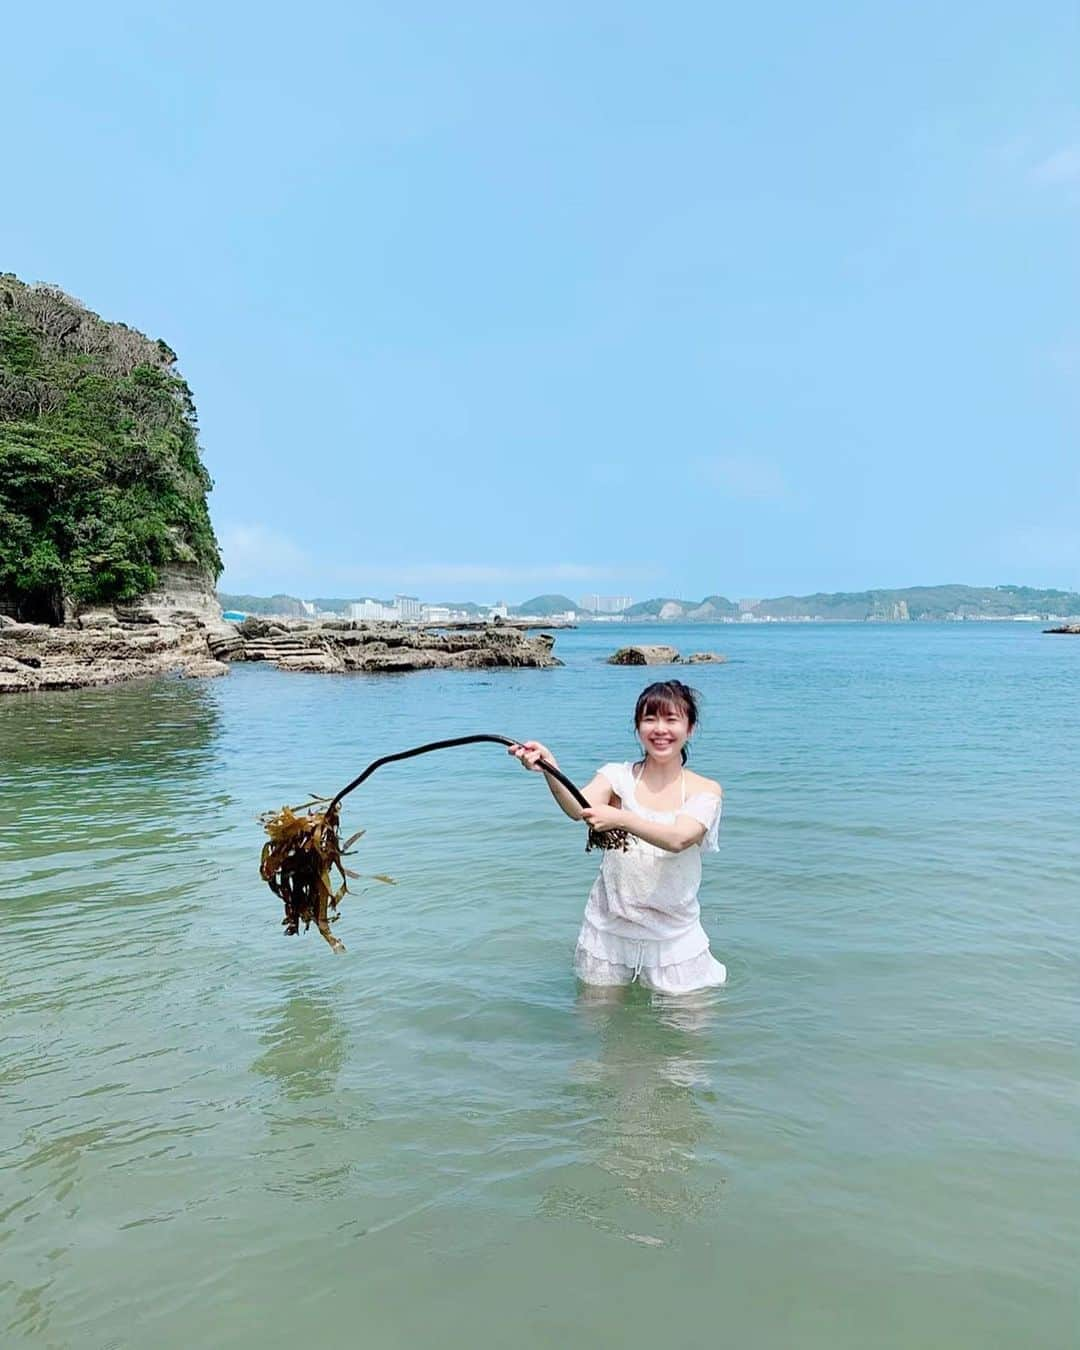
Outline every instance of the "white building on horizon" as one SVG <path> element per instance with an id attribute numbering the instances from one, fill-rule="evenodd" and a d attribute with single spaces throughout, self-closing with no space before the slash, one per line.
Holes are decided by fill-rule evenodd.
<path id="1" fill-rule="evenodd" d="M 396 607 L 381 602 L 373 599 L 366 598 L 358 602 L 352 602 L 348 607 L 350 619 L 360 621 L 388 621 L 396 620 L 399 616 Z"/>
<path id="2" fill-rule="evenodd" d="M 583 596 L 579 602 L 580 608 L 600 614 L 620 614 L 633 605 L 634 601 L 631 596 L 602 596 L 598 594 Z"/>

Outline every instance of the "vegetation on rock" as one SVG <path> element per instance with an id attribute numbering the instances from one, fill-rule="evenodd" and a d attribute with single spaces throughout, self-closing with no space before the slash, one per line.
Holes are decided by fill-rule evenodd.
<path id="1" fill-rule="evenodd" d="M 545 617 L 577 610 L 581 607 L 574 601 L 564 595 L 558 594 L 545 594 L 534 597 L 519 604 L 510 606 L 509 613 L 516 615 L 528 615 Z"/>
<path id="2" fill-rule="evenodd" d="M 224 610 L 259 616 L 282 616 L 296 618 L 304 618 L 307 612 L 299 598 L 279 593 L 269 597 L 217 591 L 217 598 Z"/>
<path id="3" fill-rule="evenodd" d="M 195 564 L 212 580 L 222 568 L 205 500 L 212 483 L 199 455 L 196 414 L 190 390 L 175 368 L 176 355 L 164 342 L 154 341 L 124 325 L 106 322 L 56 287 L 25 284 L 6 272 L 0 275 L 0 603 L 19 618 L 32 621 L 62 622 L 64 609 L 131 600 L 155 588 L 162 564 Z"/>
<path id="4" fill-rule="evenodd" d="M 977 587 L 951 583 L 946 585 L 780 597 L 759 602 L 751 612 L 756 616 L 782 618 L 806 616 L 833 620 L 928 621 L 958 618 L 1004 618 L 1024 614 L 1070 614 L 1080 612 L 1080 595 L 1066 591 L 1015 586 Z"/>

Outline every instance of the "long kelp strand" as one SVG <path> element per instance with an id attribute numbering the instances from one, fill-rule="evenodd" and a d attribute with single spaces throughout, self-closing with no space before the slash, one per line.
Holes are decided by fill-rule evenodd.
<path id="1" fill-rule="evenodd" d="M 330 924 L 338 918 L 338 904 L 348 891 L 348 879 L 358 879 L 358 874 L 345 867 L 341 859 L 363 831 L 356 833 L 343 845 L 339 841 L 340 802 L 379 768 L 387 764 L 439 750 L 479 743 L 494 743 L 509 747 L 520 743 L 499 735 L 479 734 L 428 743 L 376 759 L 323 806 L 325 798 L 314 797 L 300 807 L 286 807 L 260 817 L 268 838 L 262 849 L 259 873 L 285 905 L 283 926 L 287 935 L 297 935 L 302 923 L 306 932 L 312 921 L 334 951 L 344 951 L 344 945 L 331 933 Z M 590 828 L 585 849 L 626 849 L 630 836 L 623 830 L 600 832 Z M 539 768 L 557 780 L 583 809 L 590 805 L 572 781 L 547 760 L 539 759 Z M 389 877 L 377 876 L 373 880 L 390 881 Z"/>

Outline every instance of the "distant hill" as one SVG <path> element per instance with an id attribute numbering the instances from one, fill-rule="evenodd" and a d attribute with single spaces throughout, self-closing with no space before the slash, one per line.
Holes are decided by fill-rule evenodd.
<path id="1" fill-rule="evenodd" d="M 1019 614 L 1066 615 L 1080 614 L 1080 593 L 1015 586 L 980 587 L 952 584 L 943 586 L 873 590 L 850 593 L 822 593 L 806 596 L 786 596 L 761 601 L 751 612 L 756 617 L 792 618 L 805 617 L 849 621 L 928 621 L 958 618 L 1008 618 Z"/>
<path id="2" fill-rule="evenodd" d="M 313 597 L 311 602 L 318 610 L 343 614 L 347 613 L 348 606 L 358 600 L 357 596 L 351 599 L 336 597 Z M 379 600 L 378 603 L 390 604 L 389 600 Z"/>
<path id="3" fill-rule="evenodd" d="M 1080 613 L 1080 593 L 1017 586 L 977 587 L 954 585 L 784 596 L 761 600 L 746 611 L 752 618 L 767 619 L 889 622 L 1008 618 L 1020 614 L 1073 616 Z M 723 596 L 713 595 L 700 602 L 663 596 L 637 603 L 625 612 L 626 619 L 639 621 L 706 622 L 739 616 L 739 606 Z"/>
<path id="4" fill-rule="evenodd" d="M 626 619 L 656 618 L 667 621 L 702 621 L 706 622 L 738 615 L 739 611 L 738 605 L 725 597 L 718 595 L 709 595 L 700 602 L 663 597 L 641 602 L 630 607 L 624 612 Z"/>
<path id="5" fill-rule="evenodd" d="M 576 602 L 563 595 L 557 594 L 547 594 L 532 598 L 518 605 L 508 607 L 511 614 L 519 615 L 526 614 L 544 617 L 568 611 L 576 611 L 580 608 Z"/>
<path id="6" fill-rule="evenodd" d="M 936 615 L 913 615 L 907 603 L 906 592 L 881 590 L 852 593 L 818 593 L 806 596 L 784 596 L 760 601 L 750 612 L 754 617 L 791 618 L 822 618 L 840 621 L 903 621 L 916 617 L 936 617 L 945 618 L 950 611 L 947 605 Z"/>
<path id="7" fill-rule="evenodd" d="M 268 597 L 226 593 L 218 591 L 218 600 L 224 610 L 262 616 L 303 617 L 305 613 L 302 603 L 298 598 L 283 594 L 278 594 Z"/>
<path id="8" fill-rule="evenodd" d="M 679 607 L 680 616 L 685 606 L 689 607 L 693 602 L 683 602 L 666 598 L 655 598 L 650 600 L 638 602 L 623 611 L 624 617 L 629 620 L 643 618 L 658 618 L 665 606 L 675 605 Z"/>
<path id="9" fill-rule="evenodd" d="M 224 609 L 262 616 L 269 615 L 287 617 L 304 617 L 306 613 L 300 598 L 286 594 L 279 593 L 268 597 L 227 593 L 218 591 L 218 599 Z M 311 601 L 317 611 L 346 615 L 351 604 L 358 603 L 358 598 L 324 597 L 313 597 Z M 376 603 L 390 605 L 392 601 L 368 597 L 376 599 Z"/>
<path id="10" fill-rule="evenodd" d="M 688 617 L 695 619 L 713 617 L 734 617 L 740 612 L 738 604 L 721 595 L 711 595 L 704 598 L 696 610 L 691 611 Z"/>

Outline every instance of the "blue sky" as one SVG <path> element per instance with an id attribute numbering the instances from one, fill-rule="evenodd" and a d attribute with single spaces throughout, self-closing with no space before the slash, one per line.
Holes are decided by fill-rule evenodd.
<path id="1" fill-rule="evenodd" d="M 543 591 L 749 596 L 955 581 L 1080 586 L 1080 293 L 1080 15 L 1073 3 L 803 4 L 474 3 L 134 4 L 105 2 L 8 13 L 0 107 L 6 134 L 0 269 L 58 284 L 101 313 L 168 340 L 196 394 L 228 589 L 515 600 Z"/>

